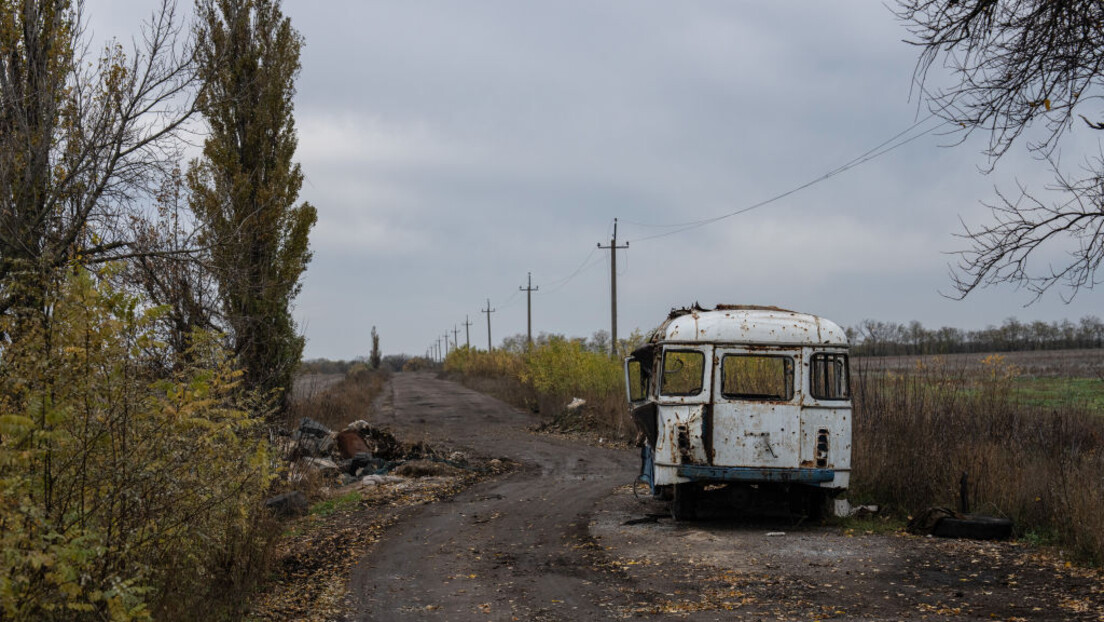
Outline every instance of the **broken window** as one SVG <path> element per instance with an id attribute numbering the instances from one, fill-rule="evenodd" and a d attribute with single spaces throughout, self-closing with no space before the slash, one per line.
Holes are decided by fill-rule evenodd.
<path id="1" fill-rule="evenodd" d="M 699 394 L 702 390 L 704 366 L 704 355 L 701 351 L 691 350 L 668 350 L 664 352 L 662 384 L 661 394 L 669 396 L 685 396 Z"/>
<path id="2" fill-rule="evenodd" d="M 637 402 L 646 398 L 647 392 L 647 379 L 645 375 L 645 370 L 641 361 L 635 358 L 629 360 L 626 365 L 629 399 L 630 402 Z"/>
<path id="3" fill-rule="evenodd" d="M 764 355 L 725 355 L 722 362 L 722 395 L 727 398 L 788 401 L 792 399 L 794 394 L 794 365 L 792 357 Z"/>
<path id="4" fill-rule="evenodd" d="M 810 366 L 810 390 L 813 397 L 817 399 L 828 400 L 842 400 L 849 399 L 849 380 L 847 355 L 835 353 L 819 353 L 812 356 Z"/>

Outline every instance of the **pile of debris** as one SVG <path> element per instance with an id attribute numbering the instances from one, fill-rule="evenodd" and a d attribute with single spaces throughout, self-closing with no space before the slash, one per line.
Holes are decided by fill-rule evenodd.
<path id="1" fill-rule="evenodd" d="M 481 469 L 470 466 L 465 455 L 459 452 L 453 452 L 447 455 L 425 442 L 411 444 L 401 443 L 389 430 L 377 428 L 362 420 L 351 423 L 343 431 L 335 432 L 323 424 L 310 418 L 303 418 L 294 432 L 277 443 L 289 464 L 288 482 L 298 486 L 305 480 L 322 480 L 338 486 L 360 483 L 367 486 L 373 486 L 400 481 L 407 477 L 453 475 L 461 471 L 477 471 Z M 300 515 L 306 512 L 307 500 L 303 492 L 293 491 L 270 499 L 265 503 L 278 515 Z"/>

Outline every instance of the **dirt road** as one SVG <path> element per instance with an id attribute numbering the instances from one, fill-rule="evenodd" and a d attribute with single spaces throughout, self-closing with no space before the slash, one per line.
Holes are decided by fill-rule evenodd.
<path id="1" fill-rule="evenodd" d="M 483 395 L 426 374 L 395 374 L 389 407 L 376 420 L 410 441 L 424 439 L 486 456 L 508 458 L 523 464 L 519 471 L 479 484 L 447 502 L 425 505 L 404 516 L 358 566 L 349 582 L 356 620 L 570 620 L 669 619 L 688 620 L 774 619 L 952 620 L 979 619 L 1104 620 L 1104 589 L 1100 573 L 1069 567 L 1060 559 L 1039 557 L 1031 548 L 1014 544 L 940 541 L 897 534 L 872 534 L 824 526 L 795 526 L 786 522 L 675 524 L 666 517 L 662 504 L 634 498 L 629 487 L 638 464 L 634 451 L 600 448 L 529 432 L 536 418 Z"/>

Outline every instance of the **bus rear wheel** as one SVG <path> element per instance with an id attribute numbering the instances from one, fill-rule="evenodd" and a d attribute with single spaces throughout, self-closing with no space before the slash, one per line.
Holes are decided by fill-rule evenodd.
<path id="1" fill-rule="evenodd" d="M 694 520 L 697 516 L 697 508 L 699 493 L 699 489 L 697 485 L 692 483 L 683 483 L 674 485 L 673 497 L 670 505 L 672 517 L 677 521 L 685 521 Z"/>

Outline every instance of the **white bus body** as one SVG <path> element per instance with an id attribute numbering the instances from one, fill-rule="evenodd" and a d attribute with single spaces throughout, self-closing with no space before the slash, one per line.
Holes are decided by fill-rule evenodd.
<path id="1" fill-rule="evenodd" d="M 654 494 L 672 499 L 675 518 L 691 518 L 701 491 L 724 483 L 737 490 L 737 499 L 745 499 L 750 492 L 771 491 L 815 508 L 849 487 L 851 447 L 851 411 L 847 338 L 840 325 L 816 316 L 770 307 L 720 305 L 711 311 L 699 308 L 676 310 L 624 364 L 633 420 L 644 436 L 642 479 L 651 485 Z"/>

